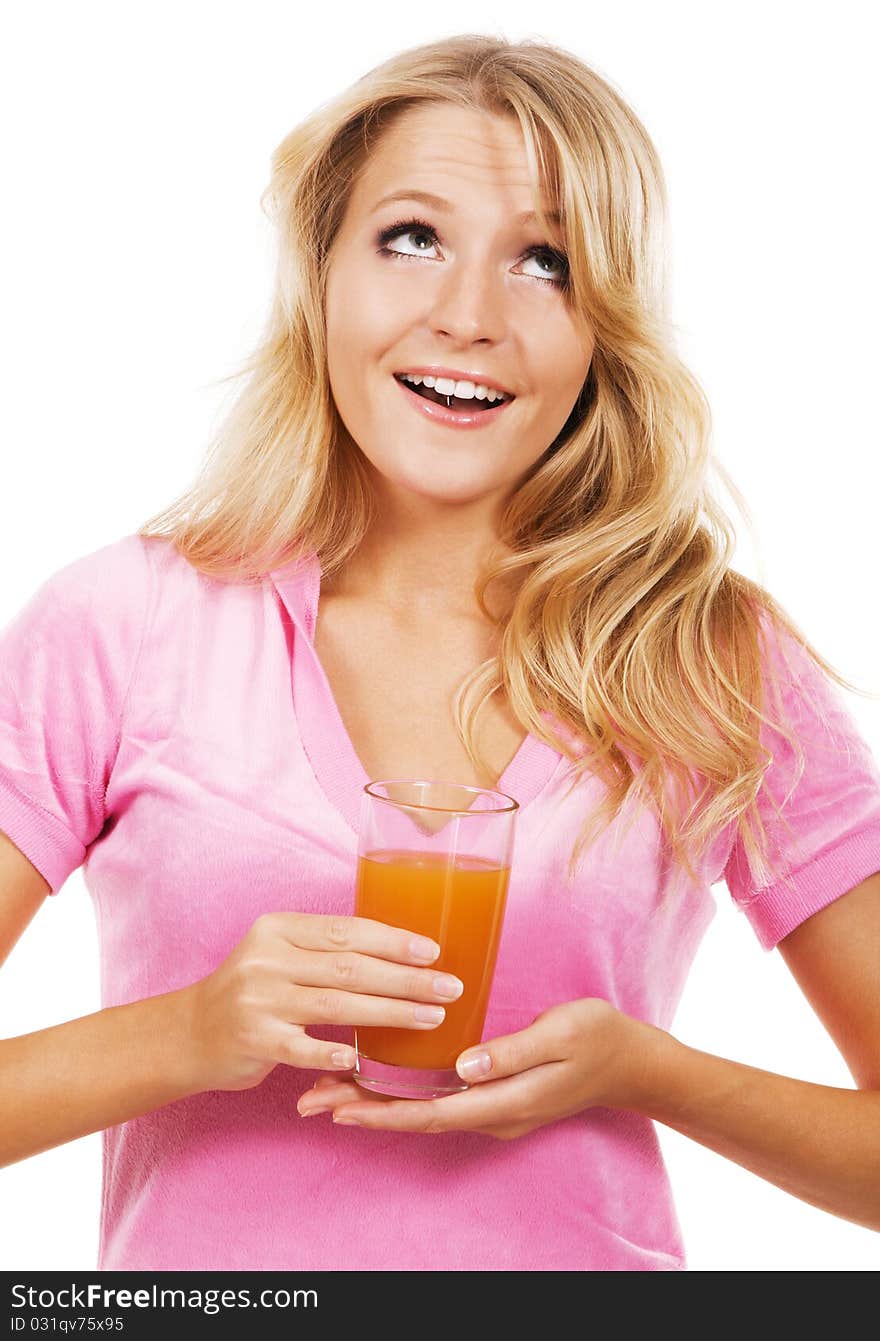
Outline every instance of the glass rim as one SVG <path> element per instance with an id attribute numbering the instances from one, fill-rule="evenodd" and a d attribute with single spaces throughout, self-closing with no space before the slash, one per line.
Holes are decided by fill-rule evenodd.
<path id="1" fill-rule="evenodd" d="M 472 817 L 484 817 L 488 815 L 516 812 L 520 807 L 518 802 L 507 794 L 496 789 L 440 780 L 401 778 L 387 778 L 375 779 L 364 785 L 363 792 L 372 798 L 393 806 Z M 510 804 L 486 810 L 428 805 L 417 801 L 400 801 L 374 792 L 371 788 L 400 782 L 407 786 L 417 786 L 422 785 L 432 787 L 445 786 L 476 794 L 502 798 Z"/>

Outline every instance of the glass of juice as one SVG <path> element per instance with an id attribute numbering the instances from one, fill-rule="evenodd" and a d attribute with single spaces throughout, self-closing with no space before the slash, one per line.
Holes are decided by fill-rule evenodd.
<path id="1" fill-rule="evenodd" d="M 355 1028 L 356 1065 L 354 1080 L 367 1089 L 399 1097 L 430 1098 L 467 1089 L 454 1067 L 459 1053 L 481 1041 L 505 912 L 518 803 L 504 793 L 453 782 L 390 780 L 367 783 L 362 798 L 354 913 L 427 936 L 439 944 L 442 952 L 430 968 L 456 975 L 465 984 L 461 997 L 445 1004 L 445 1020 L 427 1031 L 374 1026 Z"/>

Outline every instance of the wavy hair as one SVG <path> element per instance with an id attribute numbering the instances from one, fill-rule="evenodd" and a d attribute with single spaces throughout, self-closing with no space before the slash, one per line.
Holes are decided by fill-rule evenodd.
<path id="1" fill-rule="evenodd" d="M 375 513 L 368 475 L 334 405 L 327 372 L 323 299 L 328 258 L 353 186 L 379 136 L 407 110 L 433 101 L 517 119 L 521 129 L 538 215 L 544 197 L 561 213 L 572 318 L 587 323 L 596 342 L 588 375 L 566 424 L 506 502 L 495 551 L 474 584 L 478 607 L 499 628 L 499 652 L 466 675 L 454 697 L 455 728 L 485 786 L 496 782 L 476 741 L 479 710 L 500 690 L 521 726 L 568 758 L 573 786 L 589 771 L 605 781 L 606 796 L 579 833 L 568 866 L 569 879 L 585 849 L 635 799 L 654 807 L 662 836 L 693 881 L 701 852 L 726 825 L 737 824 L 751 869 L 762 887 L 774 878 L 757 798 L 773 755 L 762 739 L 762 726 L 778 729 L 799 757 L 794 785 L 805 767 L 800 743 L 784 724 L 767 717 L 761 631 L 790 638 L 841 686 L 862 694 L 819 654 L 767 590 L 730 567 L 736 534 L 708 485 L 713 466 L 751 525 L 743 498 L 710 449 L 710 410 L 701 387 L 677 355 L 667 306 L 666 188 L 658 155 L 642 123 L 616 89 L 574 55 L 544 41 L 511 42 L 500 36 L 460 34 L 397 53 L 309 115 L 276 148 L 261 205 L 277 229 L 276 277 L 270 312 L 254 351 L 228 380 L 246 378 L 190 489 L 138 531 L 170 542 L 195 568 L 220 581 L 259 582 L 274 569 L 313 551 L 329 577 L 357 550 Z M 490 613 L 484 596 L 497 579 L 517 592 L 503 617 Z"/>

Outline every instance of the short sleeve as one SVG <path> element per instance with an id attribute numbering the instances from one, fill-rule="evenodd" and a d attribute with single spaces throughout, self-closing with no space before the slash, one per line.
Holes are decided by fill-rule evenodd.
<path id="1" fill-rule="evenodd" d="M 0 632 L 0 828 L 43 875 L 54 895 L 81 862 L 106 823 L 105 794 L 118 749 L 126 695 L 137 661 L 153 594 L 148 542 L 133 534 L 74 561 L 50 576 Z"/>
<path id="2" fill-rule="evenodd" d="M 880 869 L 880 768 L 845 704 L 841 690 L 787 631 L 762 617 L 763 667 L 767 696 L 764 714 L 791 730 L 803 753 L 803 769 L 791 743 L 777 730 L 762 724 L 761 741 L 773 755 L 756 802 L 767 836 L 771 873 L 752 870 L 740 837 L 735 839 L 723 875 L 734 901 L 746 915 L 764 949 L 769 950 L 800 923 Z"/>

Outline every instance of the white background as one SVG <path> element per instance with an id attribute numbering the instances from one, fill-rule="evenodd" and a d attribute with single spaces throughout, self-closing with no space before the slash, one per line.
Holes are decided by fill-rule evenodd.
<path id="1" fill-rule="evenodd" d="M 249 352 L 269 299 L 271 239 L 258 203 L 275 145 L 309 111 L 396 50 L 463 30 L 548 39 L 574 51 L 620 90 L 646 124 L 664 163 L 671 200 L 674 302 L 682 355 L 705 387 L 714 412 L 714 447 L 749 502 L 755 535 L 733 514 L 742 539 L 734 566 L 767 584 L 833 664 L 858 685 L 880 691 L 880 640 L 876 594 L 878 298 L 875 69 L 867 3 L 635 3 L 445 3 L 438 27 L 433 6 L 308 7 L 292 3 L 153 3 L 29 3 L 7 18 L 0 92 L 5 201 L 2 228 L 2 499 L 0 625 L 8 621 L 47 576 L 82 555 L 133 531 L 191 481 L 229 390 L 213 386 Z M 880 1266 L 880 1236 L 812 1207 L 659 1123 L 692 1270 L 866 1269 Z M 801 1079 L 852 1088 L 850 1074 L 776 952 L 765 953 L 721 884 L 714 891 L 719 910 L 699 953 L 672 1031 L 691 1046 Z M 90 1269 L 96 1262 L 100 1192 L 99 1133 L 0 1171 L 0 1267 Z M 0 974 L 0 1034 L 7 1038 L 100 1009 L 96 932 L 91 904 L 78 870 L 37 915 Z M 880 758 L 880 701 L 848 695 L 848 705 Z"/>

